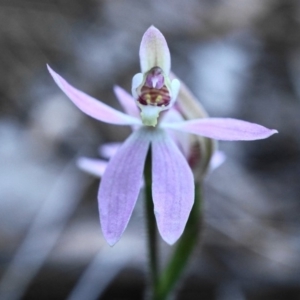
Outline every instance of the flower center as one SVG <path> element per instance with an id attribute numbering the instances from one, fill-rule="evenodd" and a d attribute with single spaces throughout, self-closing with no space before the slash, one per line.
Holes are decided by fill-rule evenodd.
<path id="1" fill-rule="evenodd" d="M 137 100 L 140 104 L 144 105 L 159 106 L 168 106 L 171 100 L 169 90 L 165 84 L 164 75 L 162 69 L 158 67 L 153 67 L 149 72 L 146 77 L 145 83 L 140 90 L 140 94 L 138 100 Z"/>

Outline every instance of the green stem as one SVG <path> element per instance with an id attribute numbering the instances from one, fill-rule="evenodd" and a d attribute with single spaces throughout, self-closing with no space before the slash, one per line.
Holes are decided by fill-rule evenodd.
<path id="1" fill-rule="evenodd" d="M 177 282 L 189 259 L 192 253 L 193 249 L 197 242 L 199 233 L 199 226 L 201 214 L 201 188 L 200 184 L 195 184 L 195 200 L 194 205 L 190 214 L 185 230 L 183 234 L 177 243 L 176 247 L 170 260 L 168 264 L 164 270 L 159 280 L 155 290 L 155 295 L 154 299 L 159 300 L 163 300 L 167 299 L 167 298 Z"/>
<path id="2" fill-rule="evenodd" d="M 201 184 L 195 184 L 195 201 L 184 232 L 178 242 L 170 260 L 160 276 L 158 273 L 158 266 L 157 235 L 156 222 L 154 214 L 154 210 L 151 187 L 152 185 L 151 162 L 151 149 L 149 149 L 146 160 L 144 174 L 145 180 L 146 214 L 148 234 L 149 258 L 151 282 L 151 296 L 153 300 L 166 300 L 172 291 L 187 264 L 190 257 L 199 237 L 199 233 L 201 214 Z"/>
<path id="3" fill-rule="evenodd" d="M 157 237 L 156 222 L 154 214 L 154 209 L 152 197 L 152 191 L 151 187 L 152 183 L 151 164 L 151 149 L 149 149 L 146 160 L 144 172 L 145 181 L 146 211 L 146 215 L 148 234 L 149 259 L 150 267 L 150 272 L 152 289 L 151 290 L 152 294 L 154 294 L 154 290 L 158 283 L 158 265 L 157 242 Z"/>

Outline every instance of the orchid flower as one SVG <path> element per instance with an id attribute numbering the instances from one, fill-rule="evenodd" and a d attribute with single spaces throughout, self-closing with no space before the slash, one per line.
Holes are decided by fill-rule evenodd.
<path id="1" fill-rule="evenodd" d="M 170 110 L 174 104 L 180 89 L 180 81 L 176 78 L 171 80 L 170 67 L 171 69 L 170 53 L 165 39 L 159 30 L 152 26 L 144 34 L 140 47 L 140 53 L 141 73 L 134 75 L 132 83 L 132 96 L 116 86 L 115 91 L 128 114 L 116 110 L 75 88 L 49 67 L 49 71 L 55 81 L 60 88 L 81 111 L 98 120 L 111 124 L 132 126 L 134 130 L 108 162 L 102 177 L 98 195 L 100 219 L 102 231 L 106 241 L 113 246 L 121 237 L 127 226 L 139 194 L 143 179 L 143 174 L 145 162 L 148 151 L 151 151 L 152 163 L 152 192 L 156 221 L 161 237 L 169 244 L 175 243 L 181 235 L 184 229 L 194 202 L 194 178 L 193 173 L 186 158 L 170 135 L 170 131 L 175 131 L 187 133 L 210 139 L 234 141 L 239 140 L 256 140 L 266 138 L 277 132 L 259 125 L 240 120 L 227 118 L 204 118 L 188 120 L 172 121 L 162 117 L 165 111 Z"/>

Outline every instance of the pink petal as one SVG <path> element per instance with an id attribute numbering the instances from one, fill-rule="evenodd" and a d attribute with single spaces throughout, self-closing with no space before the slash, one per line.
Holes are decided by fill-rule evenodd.
<path id="1" fill-rule="evenodd" d="M 157 130 L 153 139 L 152 146 L 152 190 L 154 205 L 154 210 L 159 231 L 162 237 L 167 243 L 171 244 L 175 243 L 182 233 L 184 229 L 194 202 L 194 181 L 192 172 L 186 160 L 182 154 L 166 132 Z"/>
<path id="2" fill-rule="evenodd" d="M 142 73 L 145 73 L 154 67 L 160 67 L 164 71 L 166 75 L 169 75 L 171 64 L 169 48 L 165 39 L 161 32 L 152 25 L 144 34 L 141 42 L 140 49 L 140 59 L 141 69 Z"/>
<path id="3" fill-rule="evenodd" d="M 182 115 L 176 108 L 174 105 L 173 107 L 166 111 L 161 115 L 161 123 L 180 122 L 184 121 L 184 119 Z"/>
<path id="4" fill-rule="evenodd" d="M 140 115 L 138 107 L 135 100 L 132 96 L 131 94 L 130 94 L 122 88 L 118 86 L 114 86 L 114 91 L 122 107 L 127 114 L 131 116 L 139 118 L 139 114 Z"/>
<path id="5" fill-rule="evenodd" d="M 102 178 L 98 195 L 99 205 L 100 220 L 103 234 L 107 242 L 112 246 L 118 241 L 126 228 L 138 197 L 142 182 L 145 159 L 150 144 L 151 134 L 143 128 L 131 133 L 131 135 L 123 144 L 115 155 L 110 161 Z"/>
<path id="6" fill-rule="evenodd" d="M 211 172 L 218 168 L 220 166 L 225 162 L 226 158 L 225 152 L 218 150 L 216 151 L 215 151 L 211 158 L 209 165 L 209 171 Z"/>
<path id="7" fill-rule="evenodd" d="M 115 155 L 119 149 L 122 144 L 119 142 L 112 142 L 110 143 L 106 143 L 100 146 L 98 150 L 99 154 L 103 157 L 109 159 Z"/>
<path id="8" fill-rule="evenodd" d="M 93 159 L 84 157 L 80 157 L 77 161 L 77 166 L 82 170 L 93 175 L 98 177 L 102 177 L 107 166 L 108 162 L 103 160 L 97 159 Z"/>
<path id="9" fill-rule="evenodd" d="M 255 140 L 264 139 L 278 132 L 277 130 L 269 129 L 257 124 L 235 119 L 227 118 L 206 118 L 202 119 L 190 120 L 189 121 L 174 123 L 163 123 L 162 126 L 166 128 L 170 128 L 199 135 L 210 138 L 218 140 L 232 140 L 230 141 L 239 140 Z"/>
<path id="10" fill-rule="evenodd" d="M 191 145 L 190 140 L 190 135 L 187 133 L 174 130 L 166 129 L 166 130 L 176 144 L 184 155 L 186 157 L 188 157 L 190 150 Z M 184 120 L 183 116 L 173 107 L 172 108 L 168 110 L 162 115 L 161 122 L 162 123 L 167 122 L 165 123 L 174 122 L 179 122 L 184 121 Z"/>
<path id="11" fill-rule="evenodd" d="M 70 99 L 78 108 L 88 115 L 98 120 L 109 123 L 113 124 L 124 125 L 141 125 L 141 120 L 125 114 L 116 110 L 88 95 L 78 90 L 72 86 L 48 66 L 47 66 L 50 73 L 57 84 L 61 89 Z"/>

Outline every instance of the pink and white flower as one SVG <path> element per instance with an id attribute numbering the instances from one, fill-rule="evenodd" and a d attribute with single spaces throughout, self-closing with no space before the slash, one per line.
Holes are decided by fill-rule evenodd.
<path id="1" fill-rule="evenodd" d="M 118 86 L 114 89 L 127 114 L 116 110 L 75 88 L 49 67 L 49 71 L 55 81 L 60 88 L 81 111 L 94 118 L 103 122 L 118 125 L 128 125 L 133 127 L 133 131 L 110 160 L 106 166 L 86 160 L 81 162 L 84 167 L 95 167 L 95 175 L 99 167 L 104 172 L 101 182 L 98 195 L 100 219 L 103 234 L 106 240 L 110 245 L 114 245 L 121 237 L 129 221 L 142 185 L 145 161 L 148 151 L 151 150 L 152 162 L 152 192 L 155 216 L 160 234 L 167 243 L 172 244 L 178 240 L 184 229 L 194 202 L 194 176 L 186 158 L 169 133 L 171 130 L 188 133 L 211 139 L 232 141 L 237 140 L 256 140 L 266 138 L 277 132 L 259 125 L 235 119 L 225 118 L 207 118 L 176 121 L 162 117 L 162 112 L 170 109 L 175 103 L 180 87 L 180 82 L 177 78 L 170 80 L 170 70 L 171 64 L 169 50 L 165 39 L 159 30 L 152 26 L 144 34 L 140 47 L 141 72 L 133 76 L 132 89 L 133 97 Z"/>

